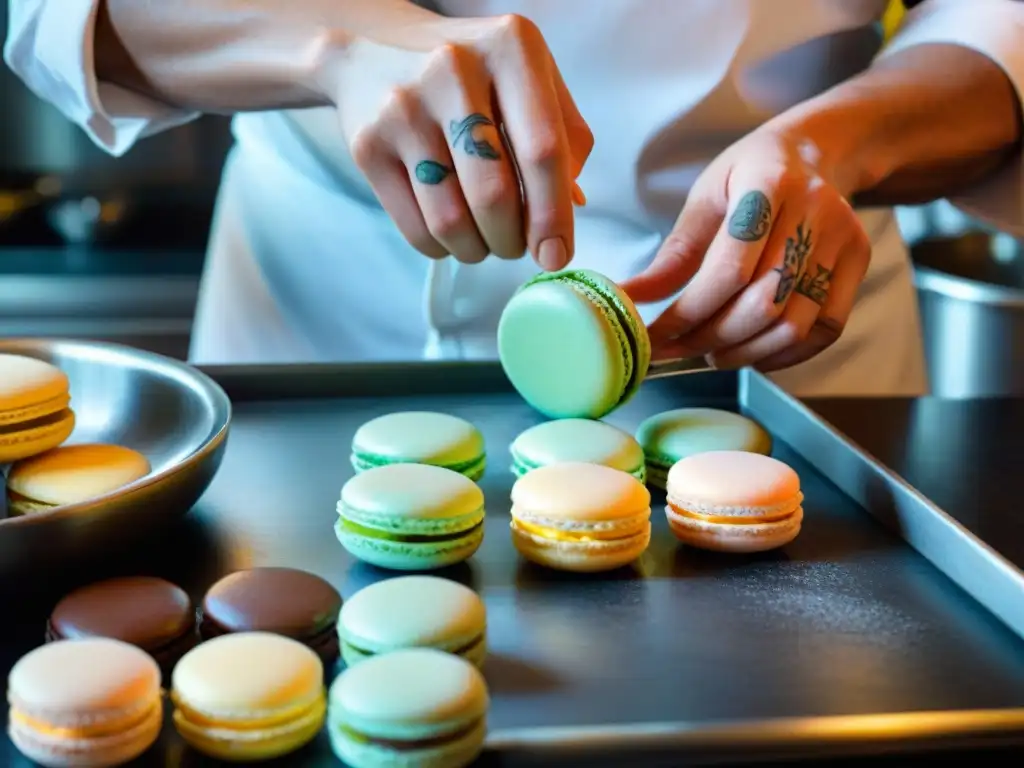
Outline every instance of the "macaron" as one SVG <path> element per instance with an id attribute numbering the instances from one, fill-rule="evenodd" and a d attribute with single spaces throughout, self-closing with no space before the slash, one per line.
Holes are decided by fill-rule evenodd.
<path id="1" fill-rule="evenodd" d="M 0 353 L 0 464 L 16 461 L 47 451 L 63 443 L 71 434 L 75 425 L 75 415 L 70 406 L 69 381 L 65 373 L 52 364 L 34 358 Z"/>
<path id="2" fill-rule="evenodd" d="M 633 436 L 607 423 L 586 419 L 559 419 L 539 424 L 522 432 L 511 445 L 512 472 L 519 477 L 536 468 L 562 462 L 582 462 L 599 464 L 630 473 L 642 483 L 645 479 L 645 459 L 643 450 Z"/>
<path id="3" fill-rule="evenodd" d="M 162 724 L 162 705 L 158 664 L 143 651 L 130 644 L 108 638 L 56 641 L 39 647 L 20 659 L 10 671 L 8 682 L 9 721 L 8 734 L 15 747 L 32 761 L 53 768 L 104 768 L 128 762 L 145 752 L 157 740 Z"/>
<path id="4" fill-rule="evenodd" d="M 230 633 L 258 631 L 276 633 L 301 642 L 318 654 L 326 667 L 338 658 L 339 647 L 336 625 L 342 602 L 341 596 L 331 584 L 318 576 L 301 570 L 277 567 L 262 567 L 236 572 L 222 578 L 207 591 L 202 602 L 200 630 L 203 638 L 208 639 Z"/>
<path id="5" fill-rule="evenodd" d="M 253 632 L 225 635 L 202 643 L 183 657 L 174 670 L 170 697 L 175 707 L 173 715 L 174 726 L 185 742 L 198 751 L 213 758 L 236 762 L 249 762 L 271 759 L 293 752 L 312 740 L 323 726 L 326 710 L 323 667 L 319 657 L 303 644 L 277 634 Z"/>
<path id="6" fill-rule="evenodd" d="M 115 639 L 135 645 L 150 654 L 158 663 L 167 679 L 174 664 L 197 643 L 195 608 L 187 593 L 176 585 L 159 578 L 144 576 L 136 576 L 99 581 L 74 590 L 59 601 L 52 611 L 46 626 L 46 641 L 51 642 L 63 640 L 102 637 Z"/>
<path id="7" fill-rule="evenodd" d="M 681 408 L 660 413 L 645 419 L 636 430 L 636 437 L 646 455 L 648 484 L 664 490 L 668 471 L 679 460 L 694 454 L 708 451 L 729 450 L 744 451 L 768 455 L 772 448 L 772 438 L 761 425 L 749 418 L 733 412 L 710 408 Z"/>
<path id="8" fill-rule="evenodd" d="M 444 413 L 418 412 L 394 413 L 378 417 L 362 425 L 353 436 L 351 462 L 357 472 L 381 466 L 399 463 L 417 463 L 438 466 L 458 472 L 474 480 L 481 478 L 486 466 L 485 444 L 481 432 L 472 424 L 464 419 Z"/>
<path id="9" fill-rule="evenodd" d="M 345 670 L 334 682 L 329 693 L 329 736 L 336 756 L 350 768 L 383 768 L 390 765 L 408 768 L 465 768 L 481 753 L 485 738 L 489 698 L 484 678 L 475 666 L 461 658 L 435 649 L 413 648 L 376 656 Z"/>
<path id="10" fill-rule="evenodd" d="M 15 463 L 10 470 L 7 480 L 8 512 L 14 515 L 34 514 L 98 498 L 126 486 L 148 474 L 151 466 L 143 455 L 129 448 L 104 444 L 81 444 L 70 446 L 63 446 Z"/>
<path id="11" fill-rule="evenodd" d="M 483 601 L 473 590 L 452 580 L 426 575 L 409 575 L 381 581 L 364 588 L 351 597 L 342 609 L 338 626 L 344 662 L 350 666 L 376 655 L 413 647 L 427 647 L 458 655 L 478 666 L 483 664 L 486 654 L 486 612 Z"/>
<path id="12" fill-rule="evenodd" d="M 337 508 L 339 516 L 335 529 L 339 542 L 356 558 L 376 566 L 397 570 L 428 570 L 452 565 L 471 557 L 481 545 L 484 533 L 484 495 L 476 483 L 454 470 L 423 464 L 393 464 L 374 468 L 355 475 L 343 486 Z"/>
<path id="13" fill-rule="evenodd" d="M 797 473 L 785 463 L 771 457 L 743 451 L 712 451 L 690 456 L 677 462 L 668 473 L 666 513 L 671 530 L 680 541 L 702 549 L 725 552 L 750 553 L 774 549 L 792 542 L 800 532 L 803 517 L 802 502 L 803 498 Z"/>
<path id="14" fill-rule="evenodd" d="M 651 355 L 650 341 L 643 321 L 629 297 L 607 277 L 590 270 L 567 270 L 559 272 L 539 274 L 524 284 L 511 298 L 502 312 L 497 331 L 499 357 L 506 375 L 520 395 L 534 408 L 550 418 L 600 418 L 631 398 L 646 375 Z"/>
<path id="15" fill-rule="evenodd" d="M 522 556 L 537 564 L 554 569 L 583 572 L 610 570 L 630 563 L 644 552 L 650 540 L 650 493 L 640 481 L 628 473 L 600 465 L 573 462 L 550 465 L 531 471 L 517 480 L 512 489 L 511 529 L 513 544 Z"/>

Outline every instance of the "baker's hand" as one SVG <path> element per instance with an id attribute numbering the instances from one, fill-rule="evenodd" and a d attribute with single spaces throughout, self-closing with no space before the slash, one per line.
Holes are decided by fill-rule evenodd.
<path id="1" fill-rule="evenodd" d="M 649 328 L 657 359 L 705 355 L 714 366 L 729 368 L 751 365 L 765 371 L 789 367 L 809 359 L 835 342 L 844 329 L 869 263 L 871 244 L 855 212 L 823 168 L 821 151 L 807 138 L 763 127 L 739 141 L 712 162 L 699 177 L 676 224 L 648 269 L 623 285 L 636 302 L 662 301 L 683 289 L 676 300 Z"/>
<path id="2" fill-rule="evenodd" d="M 360 67 L 338 67 L 345 75 L 334 84 L 343 131 L 355 163 L 365 175 L 380 203 L 415 249 L 434 259 L 452 255 L 461 262 L 478 263 L 491 253 L 506 259 L 520 258 L 528 248 L 542 268 L 554 270 L 564 267 L 572 257 L 574 246 L 573 200 L 580 197 L 574 182 L 593 147 L 593 136 L 569 93 L 538 27 L 519 15 L 475 19 L 443 19 L 414 26 L 402 40 L 346 42 L 344 55 L 364 57 Z"/>

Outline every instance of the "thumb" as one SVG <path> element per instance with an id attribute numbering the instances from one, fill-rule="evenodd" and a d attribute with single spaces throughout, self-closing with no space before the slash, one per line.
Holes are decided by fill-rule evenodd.
<path id="1" fill-rule="evenodd" d="M 621 287 L 636 303 L 652 303 L 666 299 L 680 291 L 699 269 L 705 254 L 720 229 L 724 216 L 721 206 L 706 198 L 689 199 L 674 226 L 652 261 L 644 271 L 622 283 Z"/>

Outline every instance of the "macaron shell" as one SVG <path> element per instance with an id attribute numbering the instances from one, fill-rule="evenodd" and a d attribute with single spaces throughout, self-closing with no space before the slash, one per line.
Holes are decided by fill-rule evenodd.
<path id="1" fill-rule="evenodd" d="M 56 642 L 38 647 L 21 658 L 12 668 L 8 678 L 8 696 L 13 708 L 35 719 L 44 720 L 49 726 L 74 728 L 86 720 L 93 723 L 119 719 L 150 702 L 160 694 L 160 671 L 155 661 L 146 653 L 134 646 L 114 639 L 91 638 Z"/>
<path id="2" fill-rule="evenodd" d="M 512 297 L 502 314 L 498 328 L 499 356 L 506 374 L 520 395 L 535 409 L 552 418 L 580 417 L 599 418 L 613 409 L 619 402 L 630 377 L 633 361 L 627 358 L 628 344 L 601 309 L 583 293 L 568 283 L 549 281 L 526 286 Z"/>
<path id="3" fill-rule="evenodd" d="M 457 739 L 431 749 L 404 750 L 400 752 L 384 746 L 355 739 L 339 728 L 330 728 L 329 734 L 332 748 L 336 756 L 349 768 L 465 768 L 473 763 L 482 751 L 486 735 L 486 724 L 482 722 Z"/>
<path id="4" fill-rule="evenodd" d="M 147 751 L 158 739 L 163 723 L 163 713 L 160 699 L 155 698 L 148 714 L 143 720 L 127 731 L 106 736 L 85 739 L 43 734 L 15 721 L 9 723 L 8 734 L 15 747 L 24 755 L 35 762 L 50 768 L 106 768 L 129 762 Z"/>
<path id="5" fill-rule="evenodd" d="M 530 469 L 567 461 L 599 464 L 633 474 L 642 482 L 645 462 L 643 450 L 633 436 L 609 424 L 587 419 L 559 419 L 537 425 L 521 433 L 512 444 L 511 451 L 516 467 L 515 472 L 520 476 Z"/>
<path id="6" fill-rule="evenodd" d="M 353 436 L 353 456 L 358 469 L 365 469 L 376 464 L 395 462 L 425 463 L 461 471 L 468 469 L 475 471 L 485 453 L 484 437 L 473 424 L 459 417 L 439 412 L 414 411 L 393 413 L 378 417 L 362 425 Z"/>
<path id="7" fill-rule="evenodd" d="M 431 647 L 450 652 L 463 648 L 483 636 L 486 630 L 486 609 L 480 597 L 468 587 L 448 579 L 429 576 L 416 575 L 387 579 L 364 588 L 351 597 L 343 607 L 339 619 L 339 632 L 343 641 L 360 649 L 377 653 L 412 647 Z"/>
<path id="8" fill-rule="evenodd" d="M 636 430 L 636 437 L 647 455 L 648 467 L 648 483 L 656 487 L 665 488 L 667 470 L 678 460 L 697 453 L 722 450 L 736 450 L 764 454 L 771 453 L 772 441 L 770 434 L 754 421 L 734 412 L 708 408 L 681 408 L 657 414 L 644 420 Z"/>
<path id="9" fill-rule="evenodd" d="M 207 718 L 229 722 L 246 722 L 260 715 L 270 717 L 274 713 L 310 706 L 321 695 L 323 684 L 323 666 L 318 656 L 298 641 L 271 633 L 247 632 L 226 635 L 204 642 L 183 657 L 174 670 L 172 678 L 173 698 Z"/>
<path id="10" fill-rule="evenodd" d="M 674 464 L 668 475 L 668 493 L 670 502 L 687 510 L 714 516 L 760 516 L 773 511 L 790 511 L 801 499 L 799 475 L 785 463 L 771 457 L 743 451 L 714 451 L 689 456 Z"/>
<path id="11" fill-rule="evenodd" d="M 457 472 L 435 466 L 419 464 L 396 464 L 375 468 L 355 475 L 343 485 L 338 511 L 345 517 L 363 526 L 397 534 L 419 534 L 434 535 L 465 530 L 478 524 L 482 518 L 484 503 L 483 493 L 475 483 Z"/>
<path id="12" fill-rule="evenodd" d="M 361 734 L 372 738 L 394 740 L 417 740 L 453 734 L 485 717 L 490 702 L 484 678 L 477 668 L 459 657 L 433 649 L 413 648 L 376 656 L 346 670 L 334 681 L 329 694 L 332 723 L 342 723 Z"/>
<path id="13" fill-rule="evenodd" d="M 712 551 L 736 553 L 753 553 L 771 550 L 787 545 L 797 537 L 801 529 L 804 512 L 800 506 L 789 517 L 769 522 L 742 524 L 731 524 L 705 521 L 677 514 L 668 506 L 666 512 L 671 532 L 683 543 L 698 548 Z"/>
<path id="14" fill-rule="evenodd" d="M 0 431 L 0 464 L 18 461 L 52 450 L 66 441 L 72 435 L 76 422 L 76 416 L 70 408 L 56 411 L 52 417 L 26 423 L 23 427 L 11 427 Z"/>
<path id="15" fill-rule="evenodd" d="M 26 417 L 13 413 L 54 401 L 58 401 L 66 395 L 69 387 L 68 376 L 56 366 L 38 359 L 19 355 L 0 354 L 0 424 L 10 423 L 14 419 L 22 420 Z M 67 405 L 65 404 L 53 410 L 59 410 Z"/>
<path id="16" fill-rule="evenodd" d="M 513 486 L 511 496 L 513 504 L 521 516 L 563 527 L 573 527 L 575 523 L 586 525 L 614 521 L 648 511 L 650 507 L 650 493 L 636 478 L 624 472 L 600 465 L 577 462 L 565 462 L 536 469 L 519 478 Z"/>
<path id="17" fill-rule="evenodd" d="M 517 551 L 526 559 L 538 565 L 557 570 L 586 573 L 606 571 L 622 567 L 638 559 L 648 547 L 651 535 L 651 527 L 648 521 L 640 531 L 628 537 L 603 541 L 563 541 L 547 538 L 512 526 L 512 542 Z"/>
<path id="18" fill-rule="evenodd" d="M 440 539 L 436 541 L 408 542 L 365 536 L 347 529 L 343 519 L 335 523 L 335 532 L 339 541 L 351 555 L 362 561 L 381 568 L 403 571 L 412 571 L 436 569 L 460 563 L 474 555 L 481 545 L 484 535 L 483 526 L 478 526 L 457 537 Z"/>
<path id="19" fill-rule="evenodd" d="M 138 452 L 121 446 L 101 444 L 82 444 L 60 447 L 17 463 L 11 468 L 7 481 L 8 489 L 27 499 L 57 506 L 77 503 L 98 497 L 127 485 L 145 476 L 151 470 L 148 460 Z"/>

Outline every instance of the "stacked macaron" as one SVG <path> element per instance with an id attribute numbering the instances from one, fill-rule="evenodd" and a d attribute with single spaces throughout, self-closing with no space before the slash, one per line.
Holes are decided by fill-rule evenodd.
<path id="1" fill-rule="evenodd" d="M 66 374 L 54 365 L 34 358 L 0 353 L 0 464 L 20 460 L 54 448 L 64 442 L 73 432 L 76 416 L 70 406 L 69 380 Z"/>

